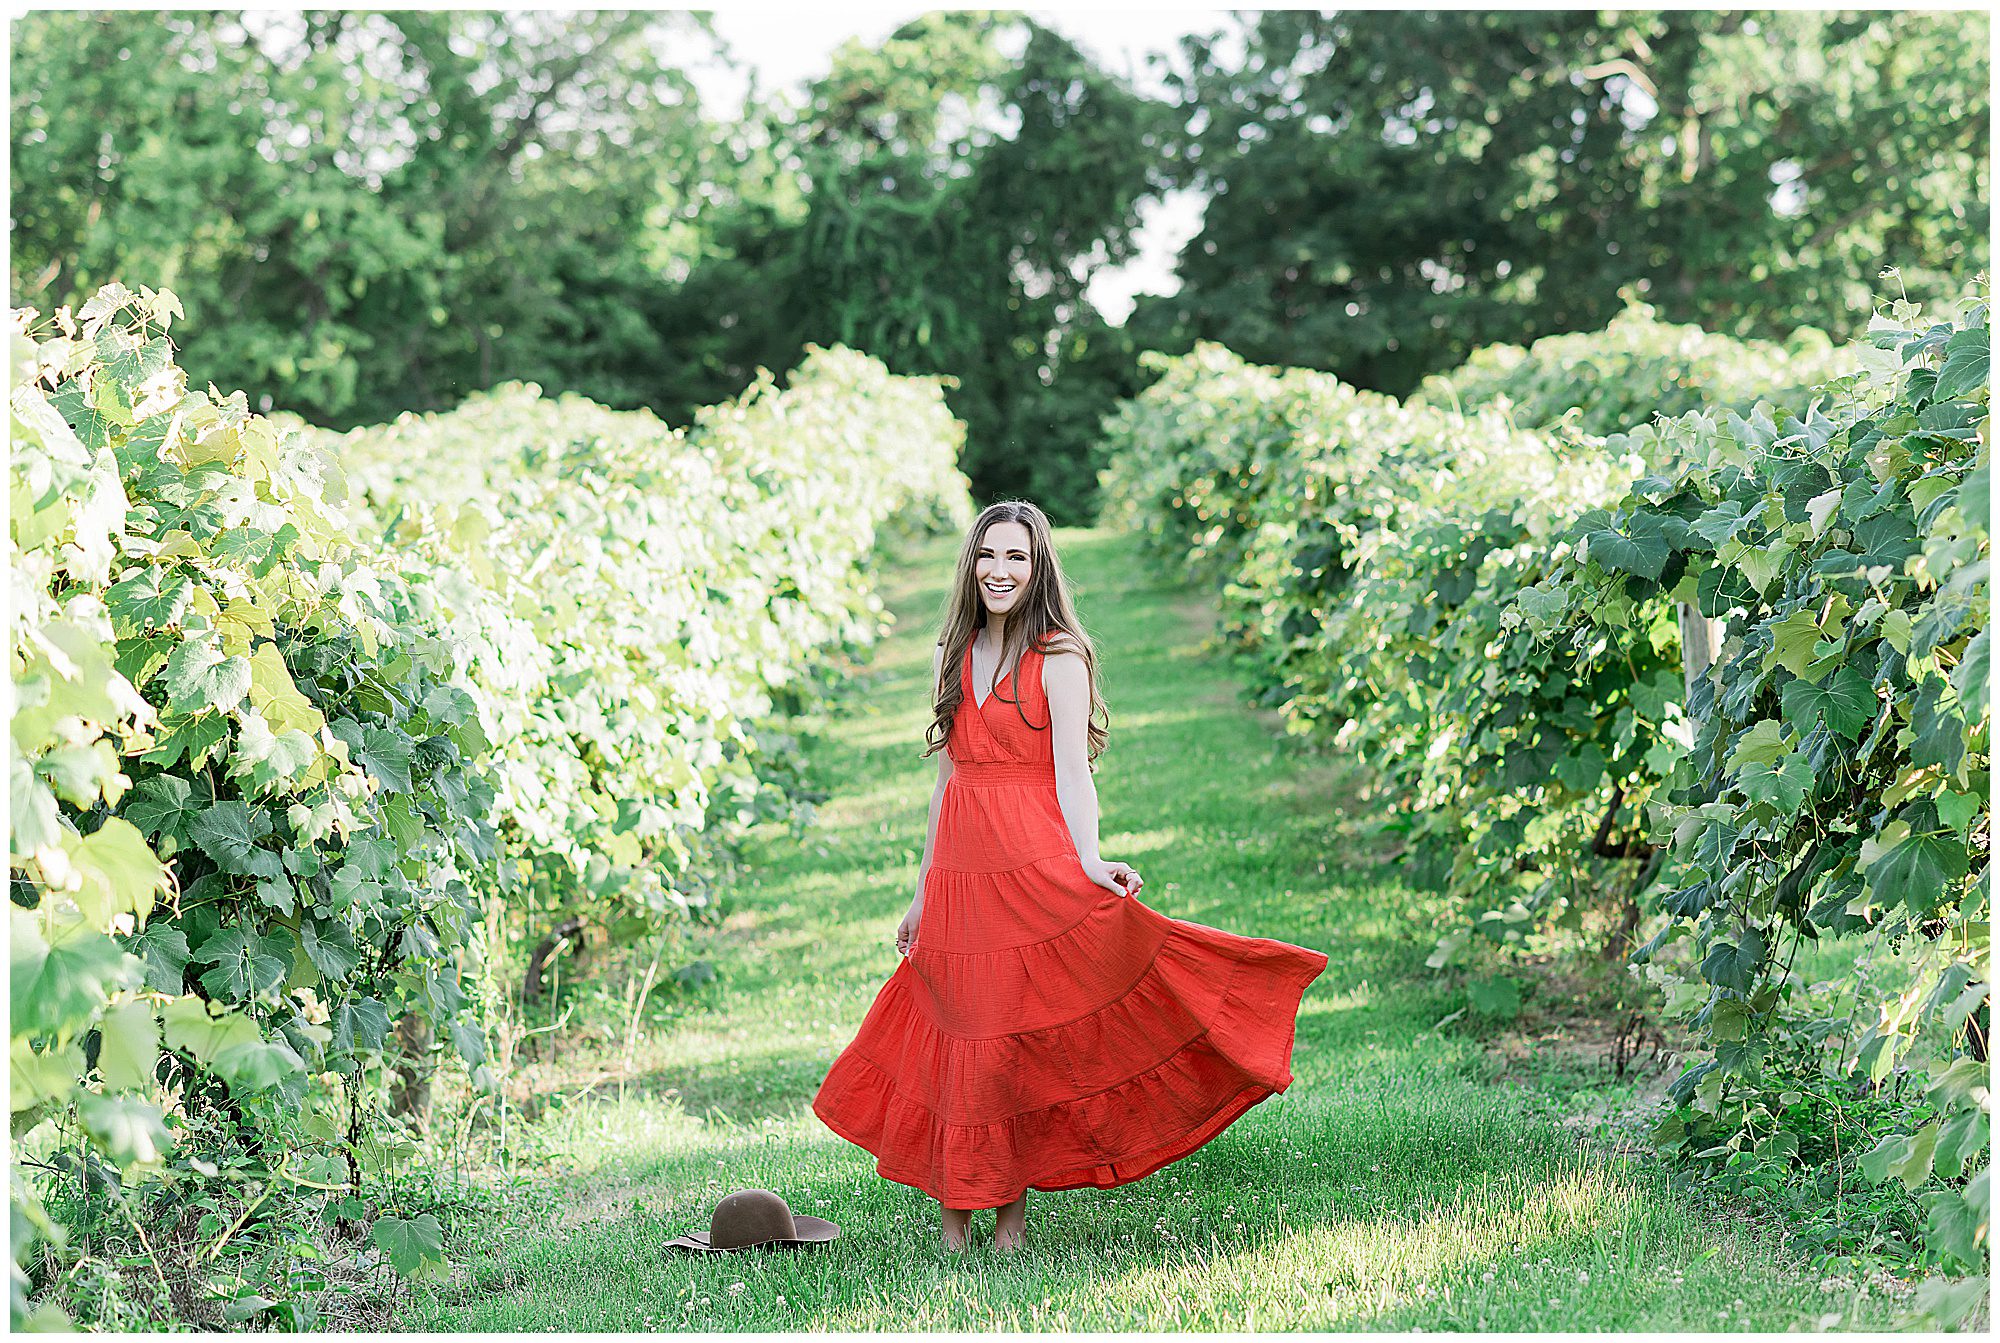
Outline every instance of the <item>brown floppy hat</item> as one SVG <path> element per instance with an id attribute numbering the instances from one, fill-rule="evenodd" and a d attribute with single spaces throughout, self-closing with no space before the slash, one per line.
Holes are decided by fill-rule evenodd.
<path id="1" fill-rule="evenodd" d="M 830 1221 L 807 1215 L 794 1215 L 782 1197 L 765 1189 L 740 1189 L 727 1194 L 714 1208 L 709 1231 L 693 1231 L 666 1243 L 666 1248 L 709 1252 L 737 1250 L 762 1245 L 802 1246 L 829 1242 L 840 1234 L 840 1228 Z"/>

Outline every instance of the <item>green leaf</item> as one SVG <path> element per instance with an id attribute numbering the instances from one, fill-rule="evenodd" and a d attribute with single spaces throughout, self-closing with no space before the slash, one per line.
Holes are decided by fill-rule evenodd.
<path id="1" fill-rule="evenodd" d="M 1749 993 L 1767 946 L 1766 938 L 1760 929 L 1753 927 L 1746 930 L 1740 943 L 1733 943 L 1725 938 L 1714 943 L 1700 965 L 1700 973 L 1709 983 L 1732 989 L 1740 993 Z"/>
<path id="2" fill-rule="evenodd" d="M 359 964 L 360 952 L 347 925 L 339 920 L 302 919 L 299 929 L 301 943 L 309 960 L 323 975 L 332 980 L 344 982 Z"/>
<path id="3" fill-rule="evenodd" d="M 255 845 L 252 832 L 252 817 L 249 805 L 239 799 L 214 803 L 196 815 L 188 824 L 188 838 L 205 852 L 227 873 L 275 879 L 283 873 L 279 855 Z"/>
<path id="4" fill-rule="evenodd" d="M 255 1023 L 240 1013 L 224 1010 L 220 1004 L 210 1004 L 197 997 L 186 996 L 166 1005 L 162 1012 L 165 1039 L 169 1047 L 185 1050 L 201 1062 L 210 1062 L 219 1052 L 261 1039 Z"/>
<path id="5" fill-rule="evenodd" d="M 1711 547 L 1717 547 L 1731 539 L 1754 519 L 1755 514 L 1745 514 L 1743 503 L 1726 498 L 1694 520 L 1692 530 L 1710 543 Z"/>
<path id="6" fill-rule="evenodd" d="M 291 880 L 281 875 L 277 879 L 257 880 L 254 891 L 259 904 L 279 914 L 290 914 L 297 905 L 295 888 Z"/>
<path id="7" fill-rule="evenodd" d="M 1910 709 L 1910 725 L 1915 737 L 1909 748 L 1909 762 L 1917 766 L 1936 765 L 1947 778 L 1956 776 L 1967 752 L 1968 725 L 1960 715 L 1961 707 L 1956 703 L 1946 706 L 1944 696 L 1948 683 L 1943 677 L 1926 676 L 1919 684 Z"/>
<path id="8" fill-rule="evenodd" d="M 1729 769 L 1739 772 L 1747 762 L 1774 764 L 1785 751 L 1783 725 L 1774 719 L 1760 719 L 1740 737 L 1728 761 Z"/>
<path id="9" fill-rule="evenodd" d="M 126 949 L 143 960 L 145 987 L 153 991 L 177 996 L 183 993 L 184 969 L 191 957 L 185 935 L 180 929 L 164 922 L 155 922 L 126 942 Z"/>
<path id="10" fill-rule="evenodd" d="M 60 1043 L 74 1037 L 93 1022 L 115 992 L 139 985 L 141 965 L 109 938 L 78 921 L 57 927 L 52 941 L 44 941 L 37 913 L 15 906 L 10 909 L 10 1008 L 13 1033 L 51 1036 Z"/>
<path id="11" fill-rule="evenodd" d="M 1774 645 L 1765 657 L 1765 670 L 1780 666 L 1799 676 L 1805 676 L 1807 668 L 1815 661 L 1814 646 L 1822 635 L 1811 611 L 1799 608 L 1780 620 L 1772 622 L 1769 627 Z"/>
<path id="12" fill-rule="evenodd" d="M 1513 979 L 1503 977 L 1490 980 L 1471 981 L 1468 985 L 1469 998 L 1474 1010 L 1484 1015 L 1510 1020 L 1518 1015 L 1521 1005 L 1520 989 Z"/>
<path id="13" fill-rule="evenodd" d="M 1991 1280 L 1986 1274 L 1980 1273 L 1967 1276 L 1934 1275 L 1919 1282 L 1910 1297 L 1910 1312 L 1907 1327 L 1920 1327 L 1937 1331 L 1957 1330 L 1975 1311 L 1989 1304 L 1991 1296 Z M 1983 1170 L 1977 1179 L 1984 1179 Z"/>
<path id="14" fill-rule="evenodd" d="M 186 1050 L 206 1063 L 234 1089 L 254 1091 L 272 1088 L 285 1077 L 305 1071 L 304 1060 L 284 1042 L 264 1041 L 254 1021 L 239 1012 L 227 1011 L 211 1014 L 210 1005 L 191 997 L 168 1004 L 163 1014 L 169 1046 Z"/>
<path id="15" fill-rule="evenodd" d="M 386 1006 L 378 1000 L 365 998 L 342 1003 L 333 1010 L 330 1021 L 334 1031 L 333 1047 L 340 1052 L 380 1052 L 388 1032 L 389 1020 Z"/>
<path id="16" fill-rule="evenodd" d="M 1780 692 L 1781 707 L 1788 722 L 1802 737 L 1817 720 L 1823 720 L 1836 735 L 1851 741 L 1857 740 L 1861 729 L 1873 716 L 1879 706 L 1874 692 L 1868 681 L 1851 666 L 1842 666 L 1822 684 L 1816 685 L 1801 679 L 1788 680 Z"/>
<path id="17" fill-rule="evenodd" d="M 1959 398 L 1984 386 L 1988 381 L 1990 370 L 1990 329 L 1985 327 L 1968 327 L 1955 332 L 1946 346 L 1944 360 L 1933 395 L 1939 401 Z"/>
<path id="18" fill-rule="evenodd" d="M 1926 1095 L 1932 1104 L 1945 1111 L 1986 1106 L 1990 1092 L 1990 1072 L 1987 1064 L 1968 1057 L 1961 1057 L 1930 1083 Z"/>
<path id="19" fill-rule="evenodd" d="M 44 1050 L 34 1049 L 29 1034 L 15 1033 L 10 1042 L 9 1092 L 11 1113 L 18 1115 L 49 1103 L 66 1103 L 76 1088 L 76 1081 L 84 1071 L 83 1052 L 76 1043 Z"/>
<path id="20" fill-rule="evenodd" d="M 1911 1146 L 1911 1134 L 1892 1134 L 1883 1137 L 1868 1151 L 1861 1156 L 1858 1164 L 1863 1175 L 1873 1183 L 1881 1183 L 1890 1178 L 1892 1171 L 1898 1169 L 1907 1161 Z"/>
<path id="21" fill-rule="evenodd" d="M 222 715 L 206 711 L 197 715 L 170 719 L 171 724 L 156 746 L 140 755 L 139 760 L 163 768 L 171 768 L 185 755 L 190 769 L 201 767 L 215 746 L 221 743 L 227 734 L 227 721 Z"/>
<path id="22" fill-rule="evenodd" d="M 135 688 L 143 691 L 163 666 L 179 639 L 179 635 L 170 629 L 142 635 L 133 635 L 117 640 L 116 668 Z"/>
<path id="23" fill-rule="evenodd" d="M 1814 781 L 1813 771 L 1804 758 L 1795 752 L 1788 752 L 1776 766 L 1753 762 L 1747 763 L 1740 774 L 1740 784 L 1744 793 L 1751 801 L 1770 805 L 1782 816 L 1790 816 L 1799 811 Z"/>
<path id="24" fill-rule="evenodd" d="M 170 887 L 167 872 L 137 827 L 121 817 L 107 817 L 97 831 L 85 836 L 66 831 L 62 844 L 81 880 L 80 888 L 70 893 L 93 926 L 107 932 L 116 914 L 133 913 L 142 924 L 155 906 L 155 893 Z"/>
<path id="25" fill-rule="evenodd" d="M 97 1064 L 106 1088 L 113 1091 L 131 1088 L 148 1088 L 152 1086 L 159 1053 L 159 1028 L 151 1005 L 144 1001 L 131 1001 L 111 1009 L 100 1024 L 100 1042 Z"/>
<path id="26" fill-rule="evenodd" d="M 1708 1027 L 1710 1037 L 1717 1042 L 1735 1041 L 1744 1039 L 1751 1019 L 1749 1006 L 1741 999 L 1725 998 L 1716 1001 L 1710 1011 Z"/>
<path id="27" fill-rule="evenodd" d="M 126 1170 L 159 1164 L 174 1141 L 166 1128 L 159 1107 L 152 1102 L 130 1097 L 109 1097 L 83 1089 L 76 1094 L 77 1111 L 85 1131 L 96 1146 L 120 1168 Z"/>
<path id="28" fill-rule="evenodd" d="M 134 786 L 122 809 L 122 815 L 147 836 L 155 837 L 169 833 L 179 839 L 185 838 L 184 826 L 197 809 L 189 805 L 191 787 L 187 779 L 167 774 L 158 774 L 142 780 Z"/>
<path id="29" fill-rule="evenodd" d="M 36 854 L 59 846 L 66 828 L 62 821 L 60 805 L 48 785 L 34 774 L 32 766 L 23 755 L 17 751 L 10 753 L 11 821 L 10 847 L 14 853 L 24 855 Z"/>
<path id="30" fill-rule="evenodd" d="M 439 1274 L 446 1267 L 442 1228 L 434 1214 L 424 1213 L 413 1219 L 379 1218 L 371 1229 L 371 1241 L 383 1250 L 398 1273 L 406 1277 Z"/>
<path id="31" fill-rule="evenodd" d="M 370 727 L 363 732 L 364 746 L 355 754 L 358 761 L 372 774 L 382 780 L 386 791 L 406 793 L 414 789 L 409 771 L 413 744 L 408 736 L 386 729 Z"/>
<path id="32" fill-rule="evenodd" d="M 1990 628 L 1983 626 L 1968 644 L 1951 676 L 1951 681 L 1960 703 L 1966 705 L 1985 705 L 1987 697 L 1990 651 Z"/>
<path id="33" fill-rule="evenodd" d="M 1942 1122 L 1934 1158 L 1934 1168 L 1941 1178 L 1956 1179 L 1961 1175 L 1966 1164 L 1976 1160 L 1989 1149 L 1990 1124 L 1985 1112 L 1975 1107 L 1961 1110 Z"/>
<path id="34" fill-rule="evenodd" d="M 164 672 L 170 709 L 181 714 L 207 708 L 224 711 L 237 707 L 248 693 L 251 682 L 251 667 L 247 658 L 235 655 L 225 656 L 216 646 L 218 636 L 211 630 L 185 636 L 168 659 Z"/>
<path id="35" fill-rule="evenodd" d="M 1926 915 L 1944 901 L 1947 884 L 1964 877 L 1969 869 L 1969 854 L 1965 843 L 1949 832 L 1912 833 L 1866 868 L 1869 886 L 1884 905 L 1902 904 L 1914 915 Z"/>
<path id="36" fill-rule="evenodd" d="M 1557 761 L 1554 770 L 1556 777 L 1574 793 L 1589 794 L 1603 781 L 1608 761 L 1602 749 L 1593 742 L 1586 741 L 1570 754 Z"/>
<path id="37" fill-rule="evenodd" d="M 475 1068 L 486 1060 L 486 1043 L 484 1033 L 477 1024 L 460 1018 L 453 1018 L 447 1024 L 447 1031 L 461 1058 L 469 1065 Z"/>
<path id="38" fill-rule="evenodd" d="M 186 575 L 149 565 L 133 571 L 105 591 L 103 599 L 107 609 L 119 626 L 121 632 L 144 629 L 147 624 L 163 626 L 176 624 L 182 619 L 195 587 Z"/>
<path id="39" fill-rule="evenodd" d="M 263 996 L 282 984 L 290 969 L 281 943 L 235 926 L 221 929 L 202 943 L 195 956 L 196 961 L 216 967 L 200 975 L 200 982 L 215 997 L 232 1001 L 243 1001 Z"/>
<path id="40" fill-rule="evenodd" d="M 1626 519 L 1627 534 L 1606 530 L 1591 532 L 1587 537 L 1590 559 L 1606 570 L 1630 573 L 1646 579 L 1659 579 L 1671 550 L 1660 519 L 1655 514 L 1639 512 Z"/>
<path id="41" fill-rule="evenodd" d="M 274 735 L 264 717 L 254 711 L 244 713 L 240 719 L 237 748 L 230 760 L 229 772 L 232 777 L 247 778 L 253 793 L 267 794 L 287 783 L 311 765 L 318 758 L 319 746 L 315 740 L 298 729 L 290 728 Z"/>
<path id="42" fill-rule="evenodd" d="M 120 774 L 119 757 L 111 741 L 100 739 L 84 745 L 58 747 L 43 753 L 34 766 L 35 771 L 47 779 L 60 797 L 78 809 L 90 809 L 102 795 L 106 786 Z"/>
<path id="43" fill-rule="evenodd" d="M 1774 580 L 1784 569 L 1793 552 L 1793 547 L 1787 543 L 1747 549 L 1729 559 L 1743 574 L 1754 589 L 1761 594 L 1768 589 Z"/>
<path id="44" fill-rule="evenodd" d="M 342 871 L 354 873 L 357 877 L 378 881 L 387 877 L 395 862 L 396 847 L 392 841 L 379 837 L 357 838 L 349 843 L 342 856 Z"/>
<path id="45" fill-rule="evenodd" d="M 1888 1174 L 1900 1180 L 1908 1191 L 1914 1192 L 1928 1182 L 1931 1176 L 1932 1161 L 1939 1132 L 1939 1124 L 1933 1120 L 1908 1137 L 1905 1149 L 1888 1163 Z"/>

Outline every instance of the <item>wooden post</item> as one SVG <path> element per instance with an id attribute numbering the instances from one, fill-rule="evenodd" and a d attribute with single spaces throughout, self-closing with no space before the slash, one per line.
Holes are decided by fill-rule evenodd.
<path id="1" fill-rule="evenodd" d="M 1684 663 L 1684 686 L 1690 694 L 1697 679 L 1705 675 L 1720 654 L 1723 628 L 1722 619 L 1703 617 L 1692 604 L 1681 602 L 1677 607 Z"/>

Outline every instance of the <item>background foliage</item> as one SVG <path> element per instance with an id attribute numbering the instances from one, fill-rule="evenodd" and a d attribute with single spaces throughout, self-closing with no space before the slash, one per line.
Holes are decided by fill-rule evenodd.
<path id="1" fill-rule="evenodd" d="M 1969 1280 L 1927 1298 L 1954 1319 L 1978 1300 L 1988 1238 L 1986 1042 L 1990 1009 L 1989 340 L 1983 284 L 1958 315 L 1925 322 L 1917 305 L 1898 299 L 1850 349 L 1730 350 L 1727 337 L 1691 342 L 1733 372 L 1713 379 L 1727 400 L 1603 437 L 1574 426 L 1614 421 L 1634 401 L 1682 402 L 1690 335 L 1634 309 L 1594 341 L 1555 337 L 1525 351 L 1492 351 L 1425 391 L 1436 402 L 1463 385 L 1492 401 L 1471 415 L 1359 393 L 1318 372 L 1252 367 L 1218 345 L 1157 363 L 1162 378 L 1106 423 L 1115 446 L 1106 497 L 1163 555 L 1218 583 L 1236 616 L 1224 629 L 1291 730 L 1372 766 L 1371 804 L 1417 848 L 1455 852 L 1450 882 L 1473 914 L 1430 958 L 1441 969 L 1487 946 L 1570 952 L 1560 930 L 1594 931 L 1602 951 L 1646 968 L 1648 1010 L 1688 1020 L 1696 1061 L 1676 1080 L 1658 1143 L 1749 1192 L 1802 1181 L 1819 1197 L 1856 1175 L 1921 1193 L 1924 1222 L 1909 1228 L 1910 1254 Z M 1683 667 L 1679 609 L 1719 622 L 1723 652 L 1700 676 Z M 1545 430 L 1515 428 L 1502 386 L 1562 416 Z M 1506 979 L 1469 981 L 1470 1007 L 1504 1010 Z M 1760 375 L 1784 398 L 1732 409 Z M 1852 1244 L 1855 1228 L 1832 1214 L 1821 1235 Z"/>
<path id="2" fill-rule="evenodd" d="M 471 392 L 518 380 L 683 424 L 818 344 L 863 348 L 899 373 L 948 374 L 977 498 L 1027 493 L 1067 523 L 1093 516 L 1099 417 L 1148 381 L 1137 355 L 1215 339 L 1254 361 L 1327 370 L 1354 386 L 1404 395 L 1482 346 L 1604 327 L 1628 285 L 1667 319 L 1743 338 L 1780 339 L 1801 326 L 1851 338 L 1874 270 L 1893 257 L 1913 301 L 1949 300 L 1961 276 L 1987 264 L 1989 21 L 1978 12 L 1263 12 L 1188 39 L 1177 72 L 1140 90 L 1049 29 L 1017 13 L 949 12 L 914 17 L 877 48 L 850 43 L 800 96 L 756 96 L 739 116 L 699 105 L 686 70 L 709 45 L 701 18 L 685 14 L 45 12 L 26 15 L 13 31 L 14 301 L 50 311 L 123 274 L 170 283 L 195 318 L 184 360 L 201 377 L 338 429 L 454 406 Z M 1200 233 L 1180 252 L 1177 293 L 1147 298 L 1123 326 L 1096 310 L 1089 279 L 1133 255 L 1140 202 L 1180 187 L 1204 202 Z"/>
<path id="3" fill-rule="evenodd" d="M 910 383 L 853 351 L 818 351 L 782 391 L 768 380 L 683 433 L 652 418 L 508 387 L 455 411 L 343 439 L 249 413 L 244 397 L 190 391 L 165 330 L 181 308 L 172 293 L 110 285 L 76 314 L 16 312 L 9 570 L 14 584 L 10 972 L 15 1321 L 60 1322 L 30 1292 L 90 1270 L 107 1212 L 137 1236 L 163 1292 L 207 1290 L 300 1320 L 307 1296 L 265 1296 L 289 1236 L 359 1226 L 400 1273 L 442 1265 L 441 1224 L 380 1189 L 413 1151 L 394 1116 L 422 1113 L 435 1040 L 463 1060 L 474 1092 L 492 1092 L 486 1005 L 511 945 L 565 914 L 596 926 L 649 924 L 701 901 L 717 847 L 762 815 L 787 810 L 788 760 L 757 745 L 778 693 L 804 704 L 814 666 L 877 638 L 882 619 L 866 570 L 877 527 L 964 526 L 970 507 L 954 461 L 962 433 L 933 382 Z M 255 1289 L 166 1279 L 217 1260 L 233 1238 Z M 245 1224 L 267 1201 L 312 1200 L 305 1232 Z M 368 490 L 350 513 L 345 463 Z"/>
<path id="4" fill-rule="evenodd" d="M 1987 265 L 1989 21 L 1969 13 L 1771 11 L 1285 11 L 1266 11 L 1247 21 L 1240 60 L 1231 41 L 1191 43 L 1192 70 L 1177 83 L 1187 125 L 1176 141 L 1186 180 L 1210 195 L 1202 232 L 1181 253 L 1179 293 L 1144 304 L 1134 319 L 1147 348 L 1182 350 L 1194 339 L 1218 340 L 1252 361 L 1331 370 L 1355 385 L 1404 395 L 1482 346 L 1605 327 L 1629 284 L 1665 318 L 1730 335 L 1774 339 L 1805 325 L 1844 340 L 1858 333 L 1876 268 L 1893 260 L 1916 302 L 1952 301 L 1964 276 Z"/>

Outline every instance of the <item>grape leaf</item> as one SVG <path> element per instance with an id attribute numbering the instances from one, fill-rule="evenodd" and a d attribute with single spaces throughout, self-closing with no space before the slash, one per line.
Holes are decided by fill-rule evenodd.
<path id="1" fill-rule="evenodd" d="M 243 656 L 225 656 L 216 646 L 216 635 L 211 630 L 185 636 L 168 659 L 164 671 L 170 710 L 183 713 L 205 708 L 227 711 L 239 705 L 247 694 L 251 683 L 251 666 Z"/>
<path id="2" fill-rule="evenodd" d="M 262 996 L 283 983 L 290 969 L 281 943 L 237 926 L 224 927 L 202 943 L 194 958 L 198 962 L 215 967 L 200 976 L 200 982 L 215 997 L 237 1002 Z"/>
<path id="3" fill-rule="evenodd" d="M 1823 720 L 1832 732 L 1850 741 L 1856 740 L 1862 727 L 1872 718 L 1879 706 L 1873 689 L 1865 678 L 1851 666 L 1842 666 L 1822 684 L 1816 685 L 1802 679 L 1789 680 L 1780 690 L 1780 701 L 1785 718 L 1795 729 L 1806 730 L 1817 720 Z"/>
<path id="4" fill-rule="evenodd" d="M 110 1097 L 81 1089 L 75 1096 L 78 1115 L 94 1144 L 117 1165 L 125 1170 L 158 1164 L 174 1143 L 165 1126 L 159 1107 L 152 1102 L 130 1097 Z"/>
<path id="5" fill-rule="evenodd" d="M 149 624 L 161 626 L 178 624 L 183 617 L 194 589 L 192 581 L 184 574 L 147 564 L 131 572 L 104 592 L 103 599 L 121 634 L 142 630 Z"/>
<path id="6" fill-rule="evenodd" d="M 275 880 L 283 873 L 279 855 L 256 845 L 252 833 L 252 816 L 250 806 L 241 800 L 225 800 L 205 808 L 188 823 L 188 838 L 206 853 L 226 872 Z"/>
<path id="7" fill-rule="evenodd" d="M 359 964 L 360 953 L 350 930 L 344 922 L 332 919 L 324 920 L 309 917 L 302 920 L 298 930 L 301 943 L 309 960 L 323 974 L 334 981 L 344 981 Z"/>
<path id="8" fill-rule="evenodd" d="M 10 1008 L 13 1033 L 50 1035 L 61 1043 L 87 1028 L 115 991 L 139 985 L 141 964 L 107 937 L 79 921 L 58 926 L 51 941 L 43 939 L 41 921 L 35 912 L 15 906 L 10 908 Z"/>
<path id="9" fill-rule="evenodd" d="M 142 924 L 155 906 L 155 892 L 169 888 L 167 872 L 139 830 L 127 820 L 112 815 L 90 836 L 65 831 L 62 844 L 82 884 L 71 895 L 95 928 L 108 931 L 114 915 L 131 912 Z"/>
<path id="10" fill-rule="evenodd" d="M 153 1083 L 159 1048 L 159 1029 L 151 1004 L 144 1001 L 130 1001 L 111 1009 L 100 1024 L 100 1042 L 97 1063 L 106 1087 L 112 1090 L 147 1087 Z"/>
<path id="11" fill-rule="evenodd" d="M 1903 904 L 1913 915 L 1926 915 L 1944 899 L 1947 884 L 1965 876 L 1970 866 L 1966 845 L 1949 832 L 1912 833 L 1874 861 L 1867 869 L 1870 886 L 1885 905 Z"/>
<path id="12" fill-rule="evenodd" d="M 142 780 L 135 785 L 123 807 L 122 815 L 148 837 L 170 834 L 177 839 L 185 838 L 184 826 L 196 809 L 189 804 L 192 789 L 186 779 L 171 774 L 157 774 Z"/>
<path id="13" fill-rule="evenodd" d="M 424 1213 L 412 1219 L 379 1217 L 371 1229 L 371 1241 L 382 1249 L 398 1273 L 405 1277 L 440 1275 L 447 1265 L 443 1250 L 443 1230 L 434 1214 Z"/>

